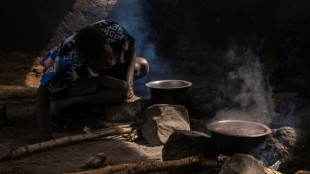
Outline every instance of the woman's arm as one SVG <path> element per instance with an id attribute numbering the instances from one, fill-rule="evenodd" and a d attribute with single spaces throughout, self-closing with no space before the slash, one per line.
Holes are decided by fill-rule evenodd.
<path id="1" fill-rule="evenodd" d="M 131 96 L 130 99 L 133 95 L 133 85 L 134 71 L 136 59 L 136 54 L 135 47 L 131 47 L 129 50 L 124 52 L 124 62 L 126 69 L 126 81 L 129 85 L 129 91 Z"/>
<path id="2" fill-rule="evenodd" d="M 115 78 L 108 76 L 102 76 L 102 79 L 100 87 L 102 88 L 109 89 L 113 91 L 116 91 L 120 93 L 120 94 L 125 96 L 125 98 L 130 98 L 133 96 L 130 96 L 130 86 L 126 81 Z"/>

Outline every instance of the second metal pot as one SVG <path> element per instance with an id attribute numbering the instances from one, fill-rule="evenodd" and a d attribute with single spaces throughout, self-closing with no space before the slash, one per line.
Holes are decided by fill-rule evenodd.
<path id="1" fill-rule="evenodd" d="M 262 143 L 266 139 L 267 135 L 272 132 L 270 128 L 265 125 L 258 123 L 240 120 L 221 120 L 223 121 L 213 122 L 206 127 L 211 131 L 211 141 L 215 146 L 217 151 L 222 154 L 227 155 L 232 155 L 236 153 L 250 153 Z"/>

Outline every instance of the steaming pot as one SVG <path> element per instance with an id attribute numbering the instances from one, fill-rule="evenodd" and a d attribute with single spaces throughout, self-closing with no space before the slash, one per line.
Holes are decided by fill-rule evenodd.
<path id="1" fill-rule="evenodd" d="M 267 135 L 272 132 L 270 128 L 265 125 L 258 123 L 240 120 L 224 120 L 220 121 L 214 122 L 206 126 L 211 132 L 211 141 L 216 147 L 218 152 L 225 155 L 232 155 L 236 153 L 250 153 L 262 143 L 266 139 Z"/>
<path id="2" fill-rule="evenodd" d="M 188 89 L 192 84 L 191 82 L 180 80 L 160 80 L 158 81 L 154 81 L 146 83 L 146 86 L 149 87 L 150 91 L 150 102 L 153 104 L 169 104 L 186 105 L 188 98 Z"/>

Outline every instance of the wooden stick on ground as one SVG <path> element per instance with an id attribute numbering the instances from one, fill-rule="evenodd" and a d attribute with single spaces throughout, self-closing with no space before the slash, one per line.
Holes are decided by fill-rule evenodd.
<path id="1" fill-rule="evenodd" d="M 122 128 L 116 127 L 118 128 L 108 128 L 99 130 L 92 133 L 89 133 L 77 135 L 63 137 L 40 143 L 23 146 L 11 151 L 4 159 L 12 159 L 22 155 L 34 152 L 40 150 L 47 149 L 53 147 L 70 143 L 75 142 L 77 142 L 89 140 L 101 137 L 113 135 L 122 134 L 131 132 L 132 128 L 129 127 L 129 125 L 123 125 Z"/>
<path id="2" fill-rule="evenodd" d="M 185 167 L 195 165 L 203 167 L 215 168 L 220 167 L 222 166 L 223 162 L 219 162 L 214 160 L 211 160 L 200 157 L 190 157 L 186 158 L 177 160 L 167 161 L 144 162 L 128 164 L 123 164 L 111 166 L 108 166 L 104 168 L 93 170 L 80 172 L 70 173 L 71 174 L 96 174 L 111 173 L 115 172 L 124 173 L 144 173 L 158 171 L 166 171 L 170 170 L 170 171 L 181 167 Z"/>

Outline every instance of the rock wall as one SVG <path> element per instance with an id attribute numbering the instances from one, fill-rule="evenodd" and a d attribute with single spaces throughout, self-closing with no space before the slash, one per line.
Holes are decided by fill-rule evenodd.
<path id="1" fill-rule="evenodd" d="M 198 0 L 194 1 L 180 0 L 149 0 L 149 15 L 154 31 L 158 33 L 160 37 L 161 45 L 174 48 L 179 44 L 189 48 L 193 52 L 200 50 L 225 49 L 232 47 L 233 44 L 238 44 L 263 51 L 272 51 L 284 55 L 297 53 L 303 55 L 310 52 L 305 47 L 309 46 L 309 27 L 307 24 L 310 19 L 310 2 L 305 0 L 292 1 L 286 0 L 260 0 L 248 1 L 234 0 L 230 1 L 222 0 L 217 1 L 209 0 Z M 286 49 L 281 47 L 291 48 Z"/>

